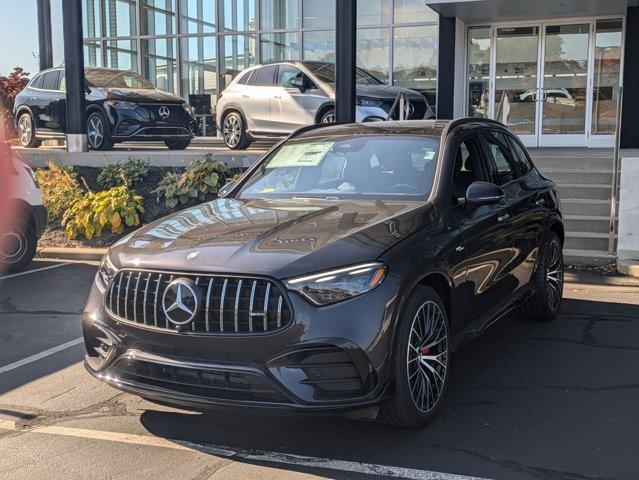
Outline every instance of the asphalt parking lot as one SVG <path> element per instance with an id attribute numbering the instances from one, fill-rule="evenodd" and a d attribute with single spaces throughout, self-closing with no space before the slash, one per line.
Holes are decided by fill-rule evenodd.
<path id="1" fill-rule="evenodd" d="M 0 479 L 114 478 L 163 479 L 274 478 L 382 478 L 397 477 L 455 480 L 474 478 L 514 480 L 522 479 L 639 479 L 639 285 L 628 280 L 611 284 L 567 283 L 564 311 L 556 322 L 540 324 L 510 316 L 493 326 L 484 337 L 463 347 L 454 358 L 453 380 L 446 405 L 436 422 L 421 430 L 404 430 L 339 418 L 260 417 L 247 414 L 194 413 L 162 407 L 117 391 L 89 377 L 81 364 L 84 348 L 81 342 L 80 314 L 97 266 L 89 264 L 37 261 L 27 273 L 0 279 Z M 605 279 L 585 277 L 586 282 L 602 283 Z"/>

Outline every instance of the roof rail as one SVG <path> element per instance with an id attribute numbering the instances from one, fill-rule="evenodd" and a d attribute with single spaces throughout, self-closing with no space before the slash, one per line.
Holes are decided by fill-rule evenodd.
<path id="1" fill-rule="evenodd" d="M 443 134 L 447 134 L 453 129 L 460 126 L 470 123 L 484 123 L 488 125 L 492 125 L 499 126 L 503 128 L 506 128 L 501 122 L 494 120 L 486 118 L 468 117 L 463 118 L 455 119 L 451 121 L 446 126 L 444 130 Z"/>

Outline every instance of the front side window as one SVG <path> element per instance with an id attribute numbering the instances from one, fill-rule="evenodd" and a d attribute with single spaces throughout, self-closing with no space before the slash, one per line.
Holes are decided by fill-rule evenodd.
<path id="1" fill-rule="evenodd" d="M 238 198 L 268 198 L 289 199 L 298 197 L 339 199 L 344 198 L 423 199 L 431 192 L 438 158 L 439 140 L 435 138 L 391 135 L 366 136 L 355 137 L 328 137 L 324 139 L 295 139 L 282 145 L 249 177 L 238 194 Z"/>
<path id="2" fill-rule="evenodd" d="M 99 88 L 108 88 L 145 89 L 154 90 L 155 88 L 152 84 L 142 77 L 134 72 L 124 71 L 92 70 L 88 70 L 86 73 L 86 81 L 92 86 Z"/>
<path id="3" fill-rule="evenodd" d="M 294 88 L 293 81 L 296 78 L 303 78 L 303 74 L 300 69 L 292 65 L 280 65 L 278 72 L 276 84 L 279 86 L 287 88 Z"/>
<path id="4" fill-rule="evenodd" d="M 494 132 L 485 132 L 483 135 L 487 144 L 487 151 L 490 168 L 493 173 L 493 179 L 496 184 L 500 186 L 510 182 L 516 179 L 516 170 L 510 158 L 508 143 L 504 143 L 496 137 Z"/>
<path id="5" fill-rule="evenodd" d="M 507 138 L 510 146 L 513 159 L 517 165 L 520 172 L 522 176 L 526 174 L 532 169 L 532 165 L 528 157 L 520 145 L 512 136 L 508 136 Z"/>
<path id="6" fill-rule="evenodd" d="M 452 189 L 453 205 L 461 204 L 465 201 L 467 189 L 473 182 L 482 180 L 482 176 L 480 164 L 481 160 L 480 147 L 475 136 L 464 139 L 460 144 L 456 153 L 452 182 Z"/>

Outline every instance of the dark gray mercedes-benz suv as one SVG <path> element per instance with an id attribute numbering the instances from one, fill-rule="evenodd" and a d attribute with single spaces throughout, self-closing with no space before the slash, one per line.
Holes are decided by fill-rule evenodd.
<path id="1" fill-rule="evenodd" d="M 538 172 L 518 139 L 497 122 L 469 119 L 451 122 L 415 121 L 305 127 L 273 148 L 235 183 L 225 187 L 219 199 L 187 209 L 142 228 L 115 245 L 103 259 L 83 316 L 87 371 L 118 388 L 161 403 L 197 409 L 239 407 L 279 412 L 354 413 L 397 425 L 419 426 L 431 419 L 441 404 L 449 379 L 452 354 L 461 343 L 476 336 L 514 307 L 539 320 L 554 319 L 562 304 L 564 231 L 555 185 Z"/>

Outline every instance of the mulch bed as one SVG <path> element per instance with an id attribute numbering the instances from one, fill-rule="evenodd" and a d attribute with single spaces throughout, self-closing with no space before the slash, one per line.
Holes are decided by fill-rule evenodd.
<path id="1" fill-rule="evenodd" d="M 84 247 L 101 248 L 110 246 L 123 236 L 144 225 L 152 222 L 171 213 L 187 208 L 192 205 L 186 206 L 180 205 L 172 209 L 167 208 L 163 199 L 158 204 L 156 194 L 152 192 L 167 172 L 181 173 L 185 168 L 161 167 L 150 167 L 148 176 L 144 182 L 132 186 L 136 193 L 144 198 L 145 213 L 142 217 L 142 222 L 140 226 L 126 229 L 123 235 L 111 233 L 109 229 L 104 230 L 102 236 L 89 240 L 83 237 L 79 237 L 75 239 L 69 239 L 59 221 L 50 221 L 48 226 L 38 244 L 39 247 Z M 100 172 L 100 168 L 94 167 L 75 167 L 78 176 L 78 180 L 82 186 L 83 182 L 93 191 L 104 190 L 97 182 L 97 178 Z M 217 198 L 212 195 L 204 201 Z"/>

